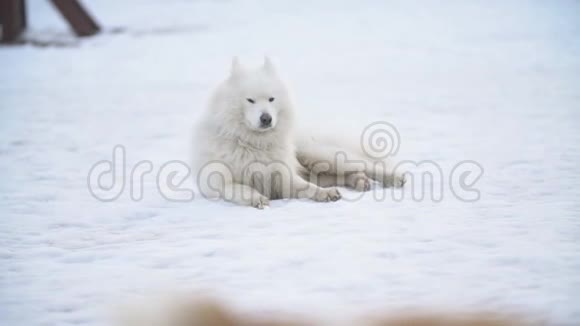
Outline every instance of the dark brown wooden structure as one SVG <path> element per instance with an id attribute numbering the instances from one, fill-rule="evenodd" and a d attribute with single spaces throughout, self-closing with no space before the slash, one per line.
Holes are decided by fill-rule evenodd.
<path id="1" fill-rule="evenodd" d="M 26 27 L 26 19 L 25 0 L 0 0 L 0 27 L 1 25 L 0 40 L 1 43 L 11 43 L 22 42 L 21 35 Z M 54 6 L 62 15 L 67 21 L 77 36 L 89 36 L 98 33 L 100 29 L 98 25 L 95 21 L 77 0 L 51 0 Z"/>
<path id="2" fill-rule="evenodd" d="M 55 6 L 67 21 L 77 36 L 89 36 L 98 33 L 100 29 L 98 25 L 88 13 L 77 0 L 51 0 Z"/>
<path id="3" fill-rule="evenodd" d="M 17 42 L 19 39 L 26 26 L 25 0 L 0 0 L 0 42 L 7 43 Z"/>

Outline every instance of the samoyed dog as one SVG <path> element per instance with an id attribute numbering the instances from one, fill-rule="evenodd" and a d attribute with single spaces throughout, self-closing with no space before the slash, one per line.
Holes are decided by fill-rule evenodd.
<path id="1" fill-rule="evenodd" d="M 262 209 L 269 206 L 269 200 L 287 198 L 300 198 L 323 202 L 336 201 L 342 198 L 337 186 L 347 187 L 359 191 L 367 191 L 375 181 L 386 187 L 402 187 L 405 182 L 404 174 L 394 173 L 387 164 L 381 164 L 357 147 L 333 137 L 316 137 L 294 129 L 294 108 L 286 86 L 279 77 L 270 59 L 266 57 L 263 64 L 254 70 L 242 67 L 237 58 L 233 59 L 229 77 L 218 86 L 210 100 L 208 108 L 195 130 L 194 139 L 194 173 L 197 177 L 197 184 L 202 196 L 209 198 L 219 198 L 241 205 Z M 348 158 L 338 160 L 337 155 Z"/>

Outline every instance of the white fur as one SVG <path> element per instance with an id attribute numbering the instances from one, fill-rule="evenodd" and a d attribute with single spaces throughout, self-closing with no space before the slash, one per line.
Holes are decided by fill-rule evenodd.
<path id="1" fill-rule="evenodd" d="M 219 197 L 237 204 L 263 208 L 268 205 L 270 199 L 287 198 L 307 198 L 319 201 L 334 201 L 340 199 L 340 193 L 335 187 L 323 188 L 319 186 L 348 186 L 361 191 L 370 189 L 370 178 L 380 181 L 385 185 L 402 186 L 405 178 L 392 176 L 385 170 L 378 170 L 371 165 L 335 164 L 336 152 L 346 152 L 350 157 L 372 162 L 361 151 L 351 150 L 329 141 L 320 141 L 305 135 L 297 139 L 294 134 L 293 108 L 287 89 L 278 76 L 270 60 L 266 58 L 263 65 L 256 69 L 246 69 L 234 58 L 229 78 L 219 85 L 211 98 L 208 109 L 196 129 L 194 164 L 200 191 L 205 197 Z M 264 128 L 260 123 L 260 116 L 266 112 L 272 120 L 271 126 Z M 314 184 L 305 180 L 311 180 L 315 178 Z"/>

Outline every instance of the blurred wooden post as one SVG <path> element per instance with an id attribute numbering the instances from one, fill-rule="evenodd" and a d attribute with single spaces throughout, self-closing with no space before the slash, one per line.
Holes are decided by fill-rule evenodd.
<path id="1" fill-rule="evenodd" d="M 10 43 L 17 42 L 26 25 L 25 0 L 0 0 L 0 24 L 1 28 L 0 33 L 0 43 Z"/>
<path id="2" fill-rule="evenodd" d="M 54 5 L 71 26 L 77 36 L 89 36 L 98 33 L 100 29 L 98 25 L 88 13 L 77 0 L 51 0 Z M 6 0 L 0 0 L 1 2 Z"/>

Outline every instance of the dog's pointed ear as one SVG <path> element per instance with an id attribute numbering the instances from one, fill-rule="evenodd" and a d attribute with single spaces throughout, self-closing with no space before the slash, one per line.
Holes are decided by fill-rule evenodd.
<path id="1" fill-rule="evenodd" d="M 230 72 L 230 78 L 233 79 L 234 79 L 241 74 L 242 70 L 242 67 L 237 56 L 234 56 L 232 59 L 231 67 Z"/>
<path id="2" fill-rule="evenodd" d="M 276 70 L 271 60 L 268 56 L 265 56 L 264 59 L 263 68 L 264 70 L 273 74 L 277 71 Z"/>

